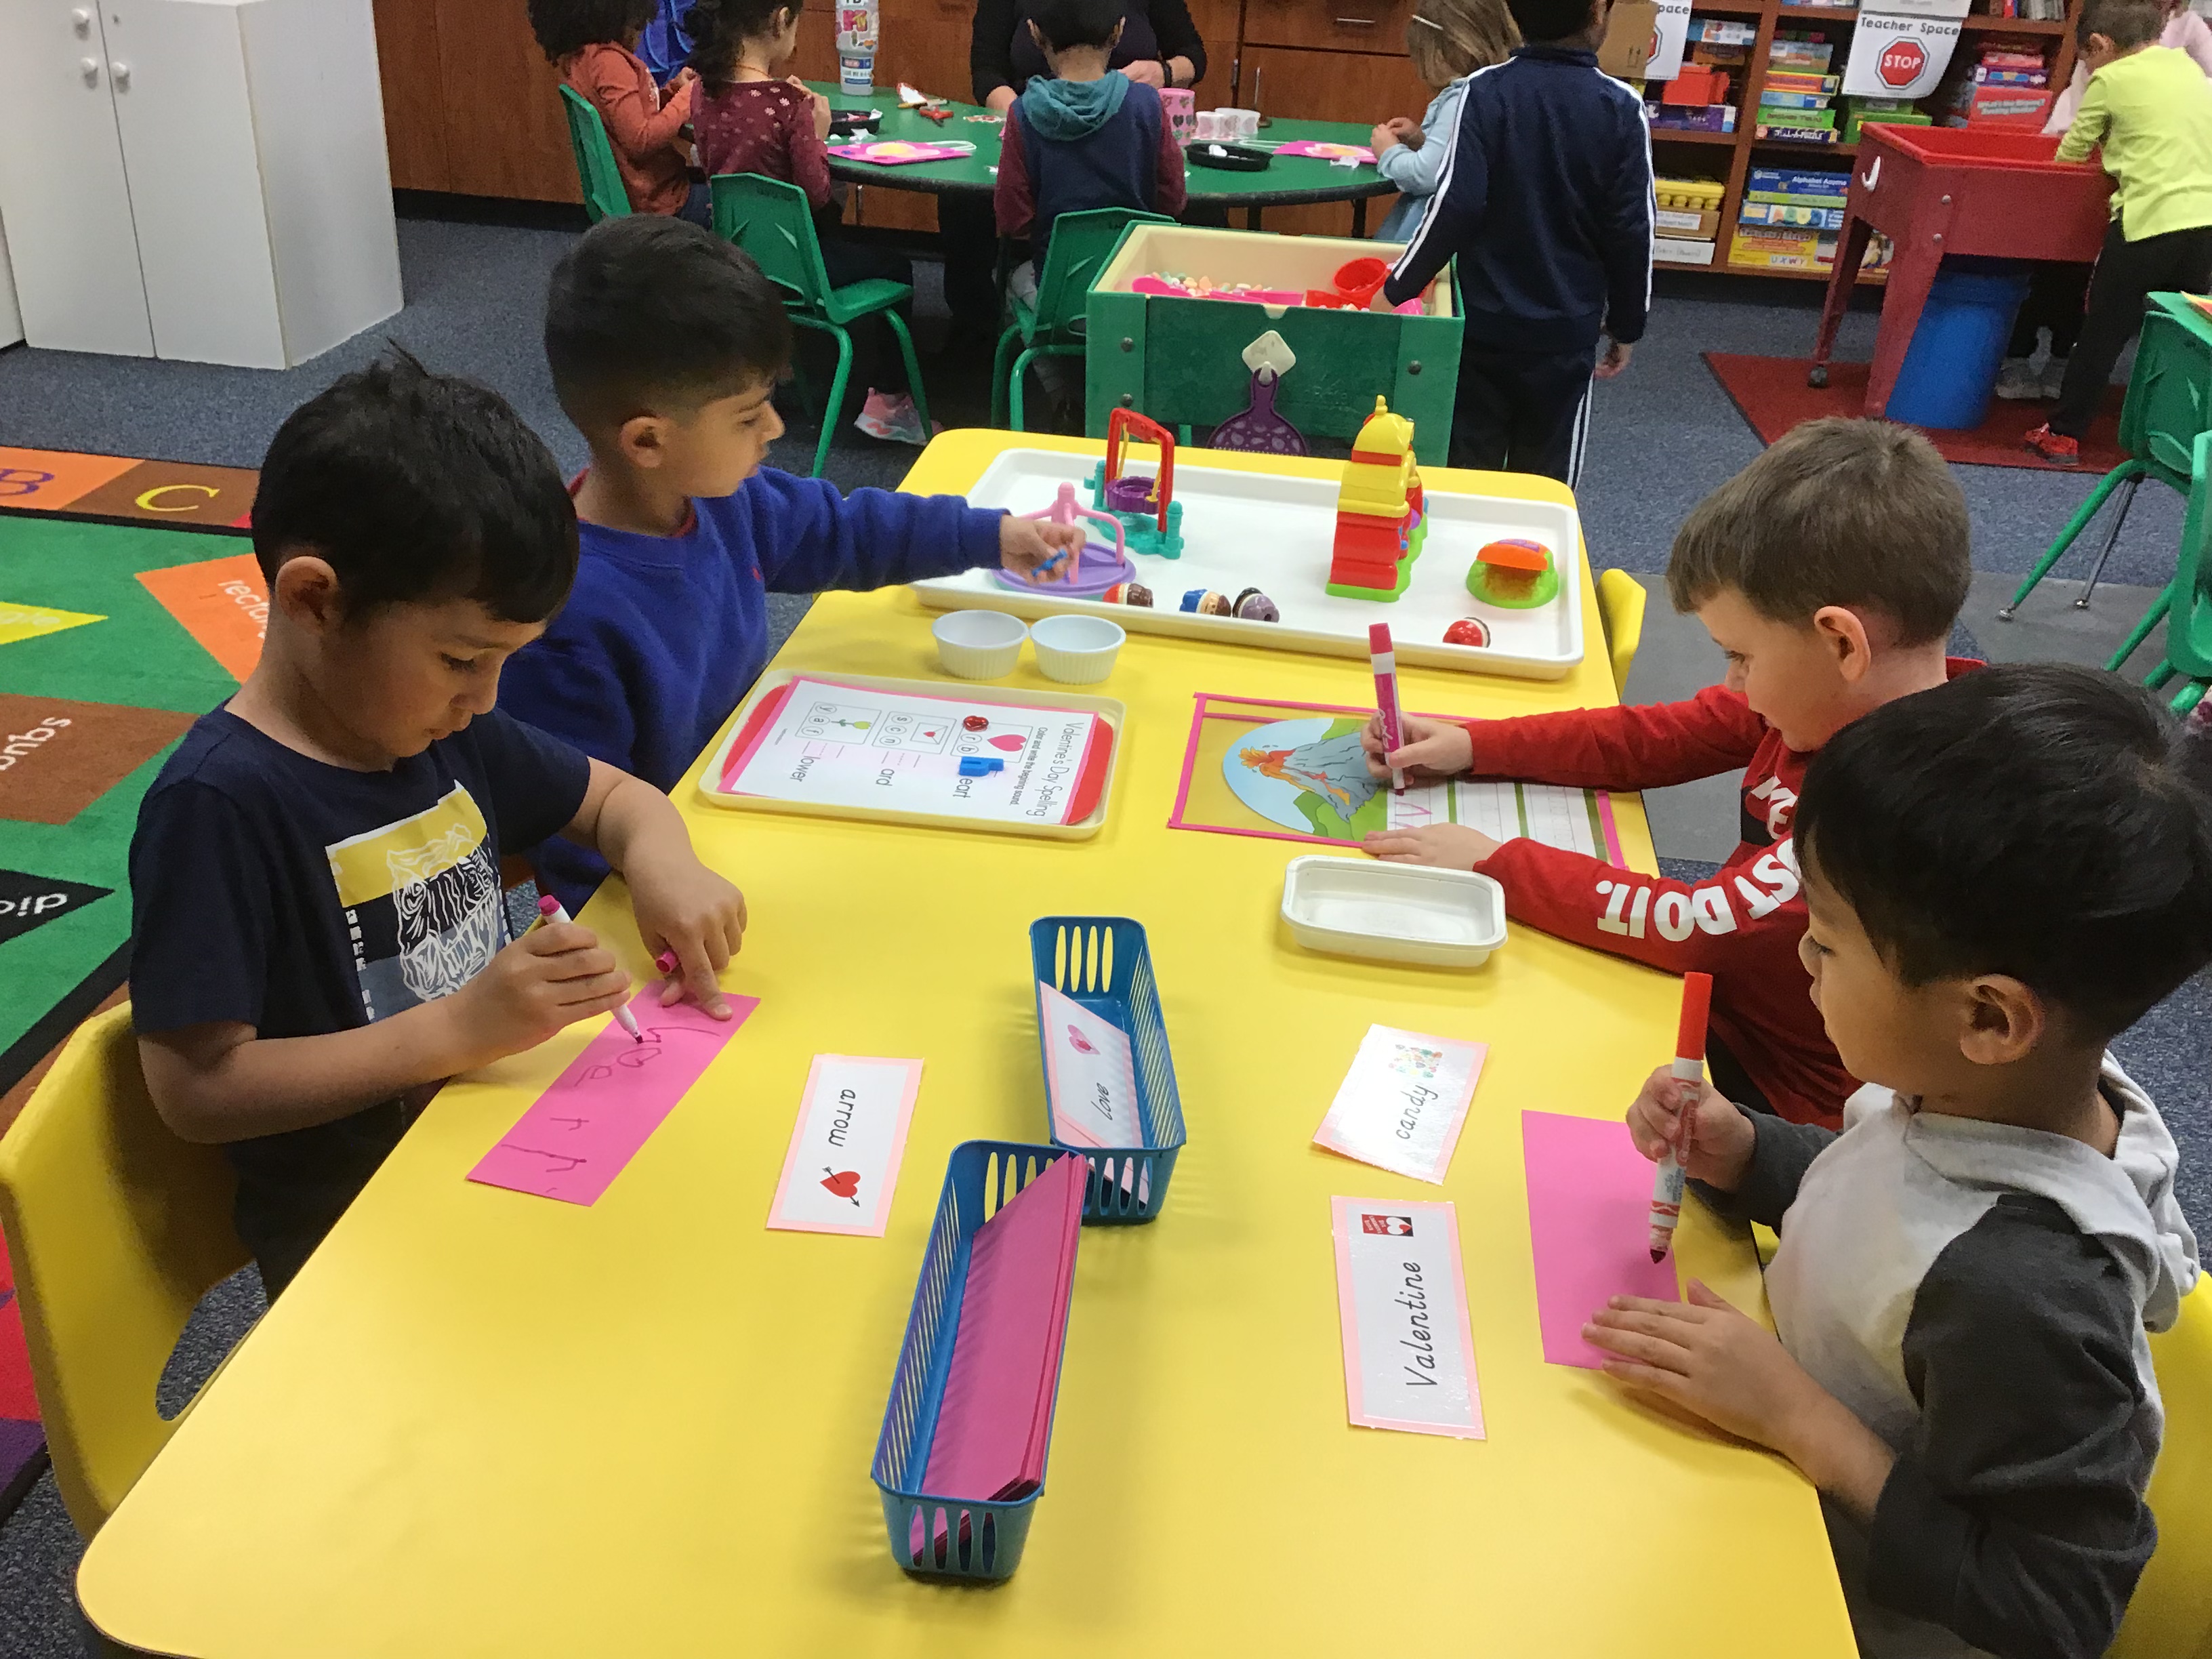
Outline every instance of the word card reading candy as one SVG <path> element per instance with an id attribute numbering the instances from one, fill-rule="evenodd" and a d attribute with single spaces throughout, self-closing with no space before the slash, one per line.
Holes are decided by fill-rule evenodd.
<path id="1" fill-rule="evenodd" d="M 1315 1139 L 1316 1143 L 1340 1155 L 1420 1180 L 1441 1185 L 1450 1163 L 1486 1052 L 1482 1043 L 1405 1031 L 1377 1024 L 1370 1027 Z"/>
<path id="2" fill-rule="evenodd" d="M 1103 1149 L 1131 1148 L 1144 1146 L 1131 1042 L 1127 1033 L 1043 981 L 1038 981 L 1039 1012 L 1049 1103 L 1055 1137 L 1066 1145 Z"/>
<path id="3" fill-rule="evenodd" d="M 821 1054 L 812 1062 L 781 1177 L 766 1223 L 768 1228 L 880 1237 L 884 1235 L 923 1067 L 921 1060 Z"/>
<path id="4" fill-rule="evenodd" d="M 1364 1426 L 1472 1439 L 1486 1438 L 1468 1315 L 1455 1206 L 1448 1202 L 1336 1197 L 1331 1202 L 1349 1420 Z"/>

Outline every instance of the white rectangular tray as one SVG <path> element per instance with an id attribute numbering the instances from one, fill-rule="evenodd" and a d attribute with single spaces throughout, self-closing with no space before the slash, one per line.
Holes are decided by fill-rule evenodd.
<path id="1" fill-rule="evenodd" d="M 1008 589 L 988 568 L 913 584 L 923 604 L 939 609 L 986 608 L 1031 618 L 1063 611 L 1106 616 L 1130 630 L 1183 635 L 1267 648 L 1365 658 L 1370 623 L 1389 623 L 1399 663 L 1551 680 L 1567 674 L 1583 657 L 1579 515 L 1567 504 L 1429 491 L 1427 538 L 1407 591 L 1394 603 L 1343 599 L 1327 594 L 1340 481 L 1220 469 L 1177 464 L 1173 495 L 1183 507 L 1184 552 L 1177 560 L 1133 553 L 1136 576 L 1156 597 L 1152 610 Z M 1532 537 L 1553 550 L 1560 580 L 1557 597 L 1539 608 L 1510 610 L 1480 603 L 1464 587 L 1468 570 L 1484 544 L 1505 537 Z M 1062 481 L 1082 486 L 1097 458 L 1063 452 L 1012 448 L 1000 453 L 967 495 L 973 505 L 1027 512 L 1048 507 Z M 1277 604 L 1283 619 L 1273 624 L 1177 610 L 1188 588 L 1215 589 L 1234 598 L 1247 586 L 1259 587 Z M 1443 645 L 1444 629 L 1465 616 L 1480 617 L 1491 629 L 1488 648 Z"/>
<path id="2" fill-rule="evenodd" d="M 1379 862 L 1371 859 L 1306 854 L 1286 866 L 1280 914 L 1298 943 L 1316 951 L 1434 965 L 1471 967 L 1483 963 L 1506 937 L 1503 888 L 1492 878 L 1476 872 Z"/>
<path id="3" fill-rule="evenodd" d="M 1127 709 L 1121 701 L 1104 697 L 1022 689 L 1000 689 L 963 681 L 914 681 L 819 671 L 769 670 L 761 676 L 714 747 L 697 783 L 699 799 L 709 805 L 726 809 L 857 819 L 1066 840 L 1085 839 L 1096 835 L 1106 822 L 1121 757 Z M 1089 712 L 1103 719 L 1112 733 L 1106 774 L 1096 805 L 1085 817 L 1069 824 L 1020 823 L 970 818 L 957 814 L 880 810 L 728 793 L 718 787 L 730 750 L 763 700 L 794 680 L 812 676 L 857 689 L 957 699 L 987 706 L 1012 706 Z"/>

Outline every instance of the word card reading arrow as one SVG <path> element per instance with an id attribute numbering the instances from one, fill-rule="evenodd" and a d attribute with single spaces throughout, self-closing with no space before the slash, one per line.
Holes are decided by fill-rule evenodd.
<path id="1" fill-rule="evenodd" d="M 598 1200 L 759 1005 L 757 997 L 727 996 L 732 1018 L 717 1021 L 693 1005 L 661 1006 L 658 984 L 643 988 L 629 1005 L 647 1040 L 638 1044 L 611 1019 L 468 1175 L 472 1182 L 588 1206 Z"/>
<path id="2" fill-rule="evenodd" d="M 765 1224 L 769 1228 L 880 1237 L 884 1235 L 923 1067 L 921 1060 L 822 1054 L 813 1060 L 777 1189 Z"/>

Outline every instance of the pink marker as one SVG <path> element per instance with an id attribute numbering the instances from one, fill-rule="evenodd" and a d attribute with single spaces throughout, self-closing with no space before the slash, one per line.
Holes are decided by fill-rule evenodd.
<path id="1" fill-rule="evenodd" d="M 1377 623 L 1370 625 L 1369 634 L 1378 708 L 1386 746 L 1385 753 L 1394 752 L 1401 746 L 1402 739 L 1393 642 L 1388 623 Z M 1391 769 L 1393 791 L 1403 791 L 1404 774 L 1397 768 Z"/>
<path id="2" fill-rule="evenodd" d="M 1686 1085 L 1679 1091 L 1683 1107 L 1679 1145 L 1685 1150 L 1693 1139 L 1696 1106 L 1702 1092 L 1705 1054 L 1712 982 L 1709 974 L 1692 972 L 1686 975 L 1672 1075 Z M 1685 1188 L 1685 1176 L 1680 1157 L 1671 1148 L 1656 1164 L 1650 1217 L 1650 1250 L 1654 1263 L 1665 1260 L 1678 1222 Z"/>
<path id="3" fill-rule="evenodd" d="M 558 899 L 549 894 L 540 896 L 538 905 L 541 921 L 564 924 L 570 922 L 571 919 Z M 613 1012 L 614 1018 L 636 1043 L 643 1043 L 645 1039 L 635 1017 L 626 1004 L 617 1006 Z"/>

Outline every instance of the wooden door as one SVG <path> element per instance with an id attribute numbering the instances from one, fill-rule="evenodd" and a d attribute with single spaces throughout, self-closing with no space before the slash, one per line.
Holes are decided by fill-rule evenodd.
<path id="1" fill-rule="evenodd" d="M 570 203 L 582 201 L 556 76 L 531 33 L 524 0 L 434 0 L 434 21 L 447 156 L 447 188 L 462 194 Z"/>
<path id="2" fill-rule="evenodd" d="M 374 0 L 374 13 L 392 183 L 395 188 L 438 191 L 453 191 L 446 128 L 443 82 L 440 62 L 436 0 Z"/>
<path id="3" fill-rule="evenodd" d="M 99 12 L 60 0 L 0 1 L 0 205 L 9 230 L 13 269 L 26 337 L 36 347 L 151 356 L 153 346 L 121 147 L 109 86 L 108 58 Z"/>
<path id="4" fill-rule="evenodd" d="M 1352 122 L 1370 126 L 1395 114 L 1419 121 L 1434 93 L 1417 78 L 1406 58 L 1264 46 L 1246 47 L 1241 89 L 1245 106 L 1284 118 Z M 1352 206 L 1346 203 L 1266 210 L 1261 228 L 1285 234 L 1352 234 Z M 1398 198 L 1391 194 L 1368 200 L 1365 223 L 1370 234 Z"/>
<path id="5" fill-rule="evenodd" d="M 1207 55 L 1207 70 L 1194 87 L 1199 108 L 1234 106 L 1234 85 L 1244 10 L 1243 0 L 1190 0 L 1188 8 Z"/>

